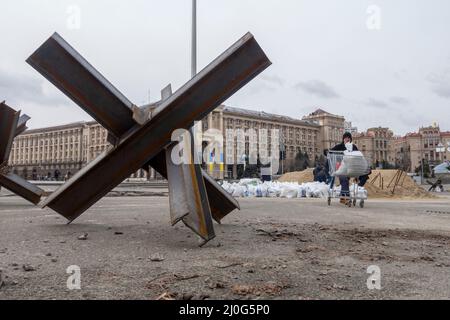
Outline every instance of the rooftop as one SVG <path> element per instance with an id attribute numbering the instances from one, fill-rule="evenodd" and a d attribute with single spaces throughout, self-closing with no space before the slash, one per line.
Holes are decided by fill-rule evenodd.
<path id="1" fill-rule="evenodd" d="M 323 116 L 325 115 L 334 117 L 339 118 L 344 118 L 343 116 L 339 116 L 339 115 L 332 114 L 320 108 L 317 109 L 317 110 L 308 115 L 309 116 L 304 117 L 304 119 L 310 117 L 314 117 Z"/>
<path id="2" fill-rule="evenodd" d="M 80 122 L 76 122 L 62 125 L 43 128 L 31 129 L 26 131 L 21 135 L 23 135 L 48 132 L 64 130 L 66 130 L 81 127 L 85 125 L 90 125 L 96 123 L 94 122 L 78 121 Z"/>
<path id="3" fill-rule="evenodd" d="M 223 112 L 226 113 L 243 116 L 255 118 L 260 118 L 272 121 L 276 121 L 285 122 L 295 123 L 303 125 L 316 126 L 318 127 L 319 125 L 312 121 L 306 120 L 297 119 L 292 117 L 264 112 L 265 111 L 256 111 L 245 109 L 227 106 L 223 106 Z"/>

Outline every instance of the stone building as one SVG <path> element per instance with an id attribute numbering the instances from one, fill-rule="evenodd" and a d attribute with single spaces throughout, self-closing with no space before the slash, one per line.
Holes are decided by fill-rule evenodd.
<path id="1" fill-rule="evenodd" d="M 374 166 L 376 163 L 381 164 L 385 162 L 391 165 L 409 172 L 414 172 L 421 164 L 421 159 L 431 167 L 435 166 L 450 158 L 450 132 L 441 132 L 439 126 L 435 125 L 420 128 L 418 132 L 409 133 L 402 137 L 398 136 L 394 136 L 393 132 L 387 128 L 372 128 L 367 130 L 367 132 L 355 135 L 354 141 L 362 152 L 368 157 L 372 159 Z"/>
<path id="2" fill-rule="evenodd" d="M 366 157 L 371 160 L 373 166 L 376 167 L 380 166 L 383 164 L 395 165 L 396 159 L 395 155 L 394 142 L 394 133 L 388 128 L 377 127 L 379 128 L 371 128 L 366 131 L 367 132 L 355 134 L 353 142 L 357 145 L 359 150 L 363 152 Z"/>
<path id="3" fill-rule="evenodd" d="M 107 140 L 107 131 L 96 122 L 78 122 L 71 124 L 27 131 L 15 139 L 12 150 L 9 164 L 15 172 L 27 179 L 62 179 L 67 176 L 71 176 L 92 160 L 111 147 Z M 221 164 L 206 168 L 216 179 L 237 177 L 237 158 L 234 165 L 227 166 L 225 162 L 226 156 L 226 129 L 253 129 L 257 132 L 261 129 L 279 129 L 281 134 L 280 145 L 286 150 L 286 158 L 282 163 L 283 171 L 286 172 L 294 169 L 295 158 L 298 152 L 307 153 L 312 161 L 323 153 L 324 143 L 328 146 L 339 142 L 342 137 L 344 118 L 332 115 L 323 111 L 318 117 L 314 116 L 302 120 L 284 116 L 225 106 L 220 106 L 203 121 L 203 131 L 213 128 L 221 131 L 224 137 L 224 154 L 220 155 Z M 139 178 L 146 178 L 145 172 L 141 170 L 132 176 Z M 244 144 L 247 153 L 249 149 L 249 140 L 246 136 Z M 155 177 L 156 173 L 152 169 L 150 177 Z M 234 148 L 237 148 L 238 141 L 234 140 Z M 326 125 L 325 130 L 320 123 Z M 267 146 L 270 151 L 270 141 Z"/>
<path id="4" fill-rule="evenodd" d="M 303 120 L 312 121 L 316 123 L 320 126 L 320 134 L 321 139 L 318 144 L 322 150 L 329 149 L 333 147 L 337 144 L 342 142 L 342 137 L 344 133 L 345 127 L 345 118 L 342 116 L 332 114 L 321 109 L 317 109 L 316 111 L 307 116 L 303 117 Z"/>
<path id="5" fill-rule="evenodd" d="M 405 152 L 406 161 L 409 162 L 410 167 L 410 171 L 413 171 L 421 166 L 421 158 L 426 163 L 433 167 L 449 159 L 450 159 L 450 132 L 441 132 L 438 124 L 427 127 L 423 127 L 419 129 L 419 132 L 408 134 L 399 141 L 397 148 L 397 154 L 400 155 L 398 148 L 402 148 Z"/>
<path id="6" fill-rule="evenodd" d="M 284 173 L 295 169 L 295 161 L 296 155 L 300 152 L 307 153 L 309 158 L 313 161 L 323 153 L 323 147 L 321 143 L 320 125 L 314 121 L 297 119 L 285 116 L 225 106 L 221 106 L 213 112 L 211 116 L 204 120 L 203 127 L 204 132 L 210 128 L 218 129 L 223 132 L 224 140 L 224 154 L 221 159 L 227 159 L 227 138 L 226 129 L 236 130 L 241 129 L 245 131 L 253 128 L 258 135 L 261 129 L 266 129 L 270 132 L 271 129 L 278 129 L 280 134 L 280 148 L 285 150 L 285 160 L 281 161 L 281 169 Z M 224 167 L 216 166 L 209 170 L 212 175 L 217 178 L 221 176 L 231 178 L 237 177 L 237 167 L 238 159 L 235 157 L 232 165 Z M 249 157 L 249 137 L 245 136 L 245 144 L 246 156 Z M 235 136 L 234 141 L 235 155 L 237 157 L 238 140 Z M 271 148 L 269 141 L 266 149 L 270 152 Z M 223 174 L 219 171 L 224 170 Z"/>

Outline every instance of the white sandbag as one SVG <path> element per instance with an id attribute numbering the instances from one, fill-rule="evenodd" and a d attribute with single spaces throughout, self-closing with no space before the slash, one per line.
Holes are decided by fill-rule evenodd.
<path id="1" fill-rule="evenodd" d="M 268 189 L 268 197 L 273 198 L 279 197 L 281 193 L 281 192 L 280 188 L 276 185 L 271 185 Z"/>
<path id="2" fill-rule="evenodd" d="M 319 198 L 327 198 L 329 195 L 329 187 L 327 184 L 323 183 L 320 183 L 315 186 L 314 195 L 314 197 Z"/>
<path id="3" fill-rule="evenodd" d="M 268 196 L 268 187 L 266 183 L 262 184 L 261 184 L 256 187 L 256 196 L 258 197 L 262 197 L 264 198 Z"/>
<path id="4" fill-rule="evenodd" d="M 297 191 L 297 198 L 306 198 L 306 188 L 304 184 L 300 185 L 299 184 Z"/>
<path id="5" fill-rule="evenodd" d="M 285 198 L 292 199 L 297 197 L 298 193 L 298 188 L 297 188 L 293 185 L 286 185 L 281 187 L 281 191 L 280 196 L 281 198 Z"/>
<path id="6" fill-rule="evenodd" d="M 247 190 L 248 189 L 244 186 L 243 186 L 237 185 L 239 186 L 236 186 L 232 194 L 233 197 L 238 198 L 245 197 Z"/>
<path id="7" fill-rule="evenodd" d="M 256 186 L 262 183 L 263 182 L 259 179 L 255 178 L 250 179 L 246 178 L 247 179 L 241 179 L 239 183 L 239 185 L 246 186 L 251 185 Z"/>
<path id="8" fill-rule="evenodd" d="M 252 198 L 252 197 L 256 197 L 257 195 L 257 186 L 251 185 L 247 185 L 247 191 L 246 196 Z"/>

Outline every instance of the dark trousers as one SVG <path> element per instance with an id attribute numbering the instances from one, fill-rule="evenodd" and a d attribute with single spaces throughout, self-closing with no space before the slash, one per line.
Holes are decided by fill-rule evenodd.
<path id="1" fill-rule="evenodd" d="M 345 197 L 349 197 L 350 196 L 349 185 L 349 178 L 345 177 L 339 177 L 340 182 L 341 186 L 341 196 Z M 366 175 L 358 178 L 359 182 L 358 185 L 359 187 L 363 187 L 366 183 L 369 177 L 370 176 Z"/>

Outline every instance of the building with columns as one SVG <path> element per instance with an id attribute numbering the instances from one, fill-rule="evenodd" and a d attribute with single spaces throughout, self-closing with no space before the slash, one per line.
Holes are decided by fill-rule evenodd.
<path id="1" fill-rule="evenodd" d="M 373 167 L 377 167 L 384 163 L 390 164 L 394 164 L 395 162 L 394 137 L 394 133 L 388 128 L 379 127 L 377 128 L 369 128 L 366 132 L 362 133 L 358 133 L 353 135 L 353 142 L 357 145 L 359 150 L 363 152 L 366 157 L 372 162 Z"/>
<path id="2" fill-rule="evenodd" d="M 413 171 L 421 166 L 421 159 L 432 167 L 440 164 L 445 161 L 450 159 L 450 132 L 442 132 L 437 124 L 433 124 L 432 126 L 424 127 L 420 128 L 418 132 L 408 134 L 399 140 L 397 147 L 397 154 L 401 160 L 409 163 L 410 171 Z M 402 148 L 405 152 L 404 153 L 405 160 L 400 157 L 401 152 L 398 151 L 398 148 Z"/>
<path id="3" fill-rule="evenodd" d="M 442 132 L 437 124 L 426 127 L 421 127 L 418 132 L 409 133 L 402 137 L 398 136 L 394 136 L 393 132 L 387 128 L 372 128 L 363 133 L 359 133 L 354 136 L 354 141 L 362 152 L 368 157 L 372 159 L 373 164 L 381 164 L 384 162 L 408 172 L 414 172 L 421 164 L 421 159 L 431 167 L 438 165 L 445 161 L 450 159 L 450 132 Z"/>
<path id="4" fill-rule="evenodd" d="M 211 128 L 220 130 L 224 137 L 224 154 L 221 159 L 227 159 L 227 140 L 226 130 L 242 130 L 246 131 L 253 128 L 259 136 L 260 129 L 267 129 L 269 133 L 273 129 L 278 129 L 280 134 L 280 142 L 281 148 L 285 150 L 286 159 L 282 161 L 282 170 L 286 172 L 294 170 L 295 161 L 296 155 L 300 152 L 308 154 L 309 159 L 314 160 L 321 155 L 323 151 L 322 140 L 320 133 L 320 125 L 314 121 L 308 120 L 302 120 L 280 115 L 272 114 L 260 111 L 256 111 L 226 106 L 219 106 L 208 118 L 203 121 L 203 132 Z M 236 137 L 233 143 L 235 150 L 234 164 L 228 167 L 225 162 L 222 168 L 219 164 L 208 170 L 211 175 L 216 178 L 235 178 L 237 174 L 238 159 L 236 158 L 239 140 Z M 245 137 L 244 147 L 246 151 L 246 156 L 249 156 L 249 136 Z M 270 154 L 271 146 L 270 141 L 268 141 L 267 149 Z M 258 148 L 262 147 L 258 143 Z"/>
<path id="5" fill-rule="evenodd" d="M 345 119 L 343 116 L 335 115 L 321 109 L 317 109 L 317 110 L 307 116 L 303 117 L 303 120 L 316 122 L 320 127 L 320 135 L 321 139 L 319 145 L 322 150 L 327 149 L 331 149 L 337 144 L 342 143 L 342 137 L 345 131 Z"/>
<path id="6" fill-rule="evenodd" d="M 12 170 L 26 179 L 62 179 L 73 175 L 83 167 L 111 147 L 107 140 L 107 131 L 97 123 L 93 122 L 79 122 L 61 126 L 30 130 L 17 137 L 14 142 L 9 163 Z M 286 152 L 286 159 L 282 162 L 283 172 L 292 171 L 297 153 L 307 153 L 310 159 L 314 160 L 323 153 L 324 143 L 334 144 L 340 141 L 343 130 L 343 117 L 335 116 L 327 113 L 319 118 L 305 119 L 297 119 L 285 116 L 225 106 L 220 106 L 202 121 L 202 128 L 204 132 L 210 128 L 217 129 L 224 135 L 224 154 L 220 156 L 223 163 L 210 167 L 205 167 L 215 179 L 232 178 L 237 177 L 237 158 L 232 166 L 227 166 L 225 160 L 227 155 L 226 144 L 227 146 L 226 130 L 231 129 L 235 130 L 240 129 L 246 130 L 253 129 L 257 132 L 261 129 L 279 129 L 281 134 L 280 145 L 284 147 Z M 152 169 L 149 177 L 142 169 L 132 176 L 138 178 L 154 178 L 158 174 Z M 249 141 L 247 136 L 243 144 L 247 153 L 249 149 Z M 234 142 L 235 155 L 238 143 L 237 138 Z M 322 129 L 321 121 L 327 126 L 326 130 Z M 333 136 L 323 136 L 324 133 Z M 270 142 L 267 146 L 270 151 Z"/>

